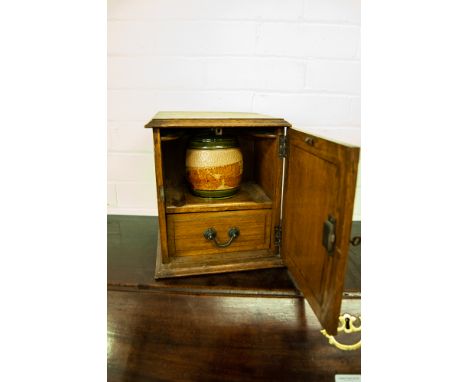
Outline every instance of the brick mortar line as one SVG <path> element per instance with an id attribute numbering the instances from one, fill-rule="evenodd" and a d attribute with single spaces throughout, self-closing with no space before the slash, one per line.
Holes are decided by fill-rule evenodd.
<path id="1" fill-rule="evenodd" d="M 107 154 L 115 155 L 113 154 L 123 155 L 121 154 L 128 155 L 133 155 L 148 156 L 152 156 L 154 155 L 152 151 L 143 152 L 139 151 L 126 151 L 128 150 L 122 151 L 115 151 L 109 150 L 108 149 Z"/>
<path id="2" fill-rule="evenodd" d="M 120 180 L 107 180 L 107 183 L 110 184 L 116 184 L 114 185 L 121 184 L 149 184 L 154 185 L 154 181 L 144 181 Z M 139 207 L 134 207 L 137 208 Z"/>
<path id="3" fill-rule="evenodd" d="M 108 18 L 107 22 L 129 22 L 148 23 L 163 22 L 168 23 L 172 22 L 193 23 L 204 23 L 208 22 L 215 23 L 248 23 L 252 24 L 256 23 L 277 24 L 288 24 L 314 26 L 322 26 L 329 27 L 327 26 L 340 27 L 361 27 L 361 23 L 351 22 L 347 22 L 316 20 L 310 20 L 299 18 L 294 20 L 274 19 L 260 19 L 262 18 L 254 19 L 214 19 L 206 18 L 208 19 L 199 18 L 195 19 L 191 18 L 183 19 L 185 18 L 162 18 L 160 19 L 156 18 L 150 19 L 152 18 Z"/>
<path id="4" fill-rule="evenodd" d="M 296 91 L 292 90 L 266 89 L 238 89 L 222 88 L 216 89 L 212 88 L 200 89 L 167 89 L 155 88 L 133 87 L 114 87 L 106 89 L 110 91 L 148 91 L 160 93 L 169 92 L 179 92 L 190 93 L 188 92 L 200 93 L 204 92 L 211 93 L 220 92 L 224 93 L 241 92 L 252 92 L 256 95 L 309 95 L 324 96 L 355 97 L 361 97 L 360 93 L 335 92 L 329 91 L 310 91 L 306 89 Z"/>
<path id="5" fill-rule="evenodd" d="M 361 59 L 356 57 L 348 58 L 320 57 L 316 57 L 310 56 L 306 57 L 281 55 L 271 55 L 258 53 L 246 54 L 231 54 L 209 55 L 197 55 L 189 56 L 185 55 L 143 54 L 139 53 L 135 54 L 115 54 L 111 53 L 106 56 L 109 58 L 139 58 L 143 57 L 160 58 L 169 58 L 193 60 L 220 59 L 229 58 L 252 59 L 258 59 L 262 60 L 273 59 L 296 61 L 316 61 L 349 62 L 361 63 Z"/>

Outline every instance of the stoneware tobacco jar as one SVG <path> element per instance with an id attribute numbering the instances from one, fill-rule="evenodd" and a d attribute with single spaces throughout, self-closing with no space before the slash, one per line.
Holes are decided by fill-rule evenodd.
<path id="1" fill-rule="evenodd" d="M 192 193 L 198 196 L 208 198 L 227 198 L 231 197 L 239 190 L 243 169 L 243 159 L 239 144 L 235 136 L 223 135 L 217 135 L 213 133 L 204 134 L 196 136 L 190 140 L 186 154 L 186 174 L 187 180 L 191 188 Z"/>

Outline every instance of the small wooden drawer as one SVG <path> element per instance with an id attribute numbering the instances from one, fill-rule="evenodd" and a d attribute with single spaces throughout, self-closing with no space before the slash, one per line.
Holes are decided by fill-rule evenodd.
<path id="1" fill-rule="evenodd" d="M 270 247 L 271 213 L 270 208 L 265 210 L 237 211 L 233 211 L 206 213 L 198 213 L 172 214 L 167 216 L 168 230 L 168 247 L 170 256 L 192 256 L 267 249 Z M 241 233 L 237 236 L 228 247 L 218 247 L 213 240 L 209 240 L 204 237 L 204 232 L 208 229 L 213 227 L 216 231 L 216 238 L 219 243 L 226 243 L 229 239 L 228 231 L 235 226 Z"/>

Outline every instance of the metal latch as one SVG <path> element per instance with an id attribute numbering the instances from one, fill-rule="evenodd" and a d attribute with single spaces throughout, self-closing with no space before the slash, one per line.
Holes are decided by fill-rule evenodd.
<path id="1" fill-rule="evenodd" d="M 280 225 L 276 226 L 275 226 L 274 230 L 275 234 L 275 246 L 279 246 L 281 245 L 282 235 L 282 229 Z"/>
<path id="2" fill-rule="evenodd" d="M 324 222 L 323 227 L 322 243 L 328 253 L 328 255 L 332 255 L 335 247 L 336 238 L 335 231 L 336 223 L 336 219 L 331 215 L 329 215 L 327 220 Z"/>
<path id="3" fill-rule="evenodd" d="M 287 136 L 285 135 L 280 135 L 279 138 L 279 143 L 278 154 L 280 158 L 285 158 L 287 155 Z"/>

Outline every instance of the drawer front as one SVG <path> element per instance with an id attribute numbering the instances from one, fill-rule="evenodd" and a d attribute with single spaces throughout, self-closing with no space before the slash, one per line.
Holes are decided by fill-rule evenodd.
<path id="1" fill-rule="evenodd" d="M 205 213 L 172 214 L 167 216 L 168 230 L 168 248 L 170 256 L 191 256 L 233 252 L 268 249 L 270 245 L 271 217 L 271 210 L 236 211 Z M 229 239 L 228 230 L 235 226 L 240 232 L 239 236 L 235 238 L 229 246 L 222 248 L 215 245 L 214 241 L 204 238 L 204 232 L 209 228 L 214 228 L 216 231 L 216 238 L 219 243 L 226 243 Z"/>

